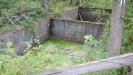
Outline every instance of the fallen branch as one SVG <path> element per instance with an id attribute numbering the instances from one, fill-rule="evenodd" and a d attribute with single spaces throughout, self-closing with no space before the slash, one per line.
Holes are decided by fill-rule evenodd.
<path id="1" fill-rule="evenodd" d="M 79 12 L 79 17 L 82 22 L 83 20 L 83 18 L 81 14 Z"/>
<path id="2" fill-rule="evenodd" d="M 0 61 L 7 62 L 9 61 L 1 59 L 0 60 Z"/>
<path id="3" fill-rule="evenodd" d="M 19 16 L 17 18 L 16 22 L 20 20 L 21 19 L 26 16 L 26 13 L 24 13 Z"/>
<path id="4" fill-rule="evenodd" d="M 12 21 L 12 18 L 11 20 L 9 16 L 6 12 L 5 16 L 8 21 L 17 29 L 19 29 L 15 26 L 17 25 Z"/>

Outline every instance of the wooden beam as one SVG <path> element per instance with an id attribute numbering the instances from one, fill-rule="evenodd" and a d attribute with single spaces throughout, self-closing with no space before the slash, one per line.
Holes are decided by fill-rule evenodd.
<path id="1" fill-rule="evenodd" d="M 94 24 L 98 24 L 99 26 L 99 24 L 104 26 L 104 24 L 102 23 L 95 22 L 85 21 L 81 20 L 83 21 L 75 20 L 73 19 L 69 20 L 58 18 L 53 18 L 50 20 L 58 20 L 63 21 L 76 22 L 81 23 Z"/>
<path id="2" fill-rule="evenodd" d="M 107 69 L 117 68 L 123 66 L 131 66 L 129 65 L 133 64 L 133 53 L 130 53 L 122 55 L 109 58 L 100 60 L 99 61 L 95 61 L 83 64 L 69 68 L 56 70 L 56 71 L 49 72 L 38 74 L 36 75 L 78 75 L 86 73 L 99 71 Z"/>

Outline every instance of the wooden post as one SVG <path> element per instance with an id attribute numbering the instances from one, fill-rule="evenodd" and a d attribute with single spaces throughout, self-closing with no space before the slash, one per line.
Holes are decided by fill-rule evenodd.
<path id="1" fill-rule="evenodd" d="M 133 75 L 133 67 L 130 67 L 132 68 L 132 72 L 131 75 Z M 133 64 L 131 65 L 133 66 Z"/>
<path id="2" fill-rule="evenodd" d="M 119 48 L 121 47 L 122 37 L 123 25 L 123 21 L 122 16 L 125 10 L 125 3 L 126 5 L 125 0 L 113 0 L 112 16 L 112 22 L 110 30 L 109 46 L 108 44 L 109 47 L 108 47 L 111 52 L 120 52 L 120 49 Z"/>

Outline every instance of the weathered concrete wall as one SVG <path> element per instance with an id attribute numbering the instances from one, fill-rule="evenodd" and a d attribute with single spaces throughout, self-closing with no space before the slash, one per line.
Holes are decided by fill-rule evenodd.
<path id="1" fill-rule="evenodd" d="M 49 31 L 50 21 L 51 17 L 46 17 L 45 19 L 41 19 L 38 23 L 37 27 L 36 38 L 37 39 L 41 42 L 45 41 L 45 39 L 46 41 L 49 36 Z"/>
<path id="2" fill-rule="evenodd" d="M 3 43 L 4 43 L 4 45 L 0 45 L 0 52 L 3 48 L 3 51 L 5 51 L 6 45 L 7 42 L 11 42 L 13 43 L 13 47 L 16 51 L 17 54 L 20 55 L 24 52 L 23 51 L 27 46 L 26 42 L 27 43 L 28 42 L 32 42 L 33 35 L 31 33 L 27 28 L 24 28 L 20 30 L 14 30 L 4 34 L 0 35 L 0 42 Z M 37 32 L 35 38 L 39 40 L 41 41 L 39 42 L 42 42 L 46 40 L 48 39 L 46 38 L 48 38 L 50 34 L 49 33 L 50 29 L 49 25 L 50 27 L 50 21 L 51 17 L 45 17 L 47 18 L 40 19 L 36 27 L 37 27 Z M 67 11 L 60 16 L 59 17 L 63 19 L 70 19 L 77 18 L 78 14 L 78 8 L 76 7 L 72 9 L 68 11 Z"/>
<path id="3" fill-rule="evenodd" d="M 24 28 L 20 30 L 15 30 L 5 34 L 1 35 L 0 34 L 0 39 L 1 43 L 5 43 L 5 46 L 0 47 L 1 49 L 6 48 L 6 43 L 8 42 L 12 42 L 13 43 L 13 47 L 16 51 L 17 54 L 20 55 L 22 54 L 24 49 L 27 47 L 27 43 L 31 43 L 30 42 L 32 43 L 33 35 L 27 28 Z M 49 29 L 50 18 L 48 17 L 49 18 L 42 19 L 40 20 L 37 26 L 37 32 L 35 37 L 37 37 L 35 38 L 41 41 L 39 42 L 42 42 L 46 40 L 49 36 L 49 31 L 48 33 Z"/>
<path id="4" fill-rule="evenodd" d="M 50 26 L 49 28 L 50 24 L 50 19 L 53 17 L 47 17 L 46 19 L 42 19 L 40 20 L 38 25 L 37 26 L 37 30 L 36 39 L 37 39 L 41 40 L 39 41 L 42 42 L 48 38 L 50 34 L 49 35 L 50 31 L 49 33 L 50 29 Z M 66 12 L 65 12 L 56 18 L 58 18 L 67 20 L 76 19 L 78 18 L 78 11 L 79 7 L 74 7 L 72 8 L 68 9 L 70 10 L 66 10 Z"/>
<path id="5" fill-rule="evenodd" d="M 79 10 L 78 11 L 79 7 L 74 7 L 69 9 L 61 15 L 55 18 L 59 18 L 68 20 L 73 19 L 77 19 L 78 18 L 78 14 Z"/>
<path id="6" fill-rule="evenodd" d="M 52 35 L 51 37 L 55 38 L 59 38 L 65 40 L 73 41 L 78 42 L 83 42 L 84 40 L 83 36 L 84 37 L 86 35 L 93 35 L 96 39 L 100 39 L 101 34 L 102 36 L 103 29 L 103 25 L 101 24 L 97 24 L 89 22 L 78 21 L 74 20 L 69 20 L 57 19 L 53 19 L 51 20 L 52 30 Z"/>
<path id="7" fill-rule="evenodd" d="M 55 19 L 49 20 L 53 17 L 47 17 L 43 19 L 40 19 L 37 26 L 37 32 L 35 36 L 36 39 L 40 40 L 40 42 L 42 42 L 46 40 L 48 40 L 46 39 L 50 37 L 49 36 L 56 38 L 72 41 L 79 42 L 83 42 L 84 39 L 82 38 L 86 35 L 91 35 L 95 36 L 96 39 L 99 39 L 101 34 L 102 34 L 103 29 L 103 25 L 99 24 L 92 23 L 88 22 L 82 22 L 81 20 L 81 22 L 74 20 L 71 19 L 76 19 L 78 16 L 78 7 L 74 7 L 76 8 L 72 8 L 72 9 L 67 11 L 60 16 L 57 17 L 61 19 L 59 20 L 60 19 Z M 3 45 L 0 45 L 0 49 L 5 49 L 6 47 L 5 43 L 6 44 L 7 42 L 11 42 L 13 43 L 13 47 L 16 51 L 17 54 L 20 55 L 24 52 L 23 51 L 27 46 L 27 42 L 32 42 L 33 36 L 30 31 L 26 28 L 24 28 L 20 30 L 15 30 L 5 34 L 1 35 L 0 36 L 0 41 L 5 44 Z M 63 20 L 64 19 L 66 20 Z"/>
<path id="8" fill-rule="evenodd" d="M 49 33 L 50 30 L 50 26 L 49 28 L 50 24 L 50 19 L 53 18 L 49 16 L 44 19 L 41 19 L 38 24 L 37 27 L 36 39 L 39 39 L 41 43 L 42 42 L 44 41 L 49 37 L 50 33 L 49 35 L 50 31 Z M 77 19 L 78 17 L 78 11 L 79 7 L 72 7 L 74 8 L 70 8 L 70 9 L 65 11 L 64 13 L 57 17 L 59 18 L 68 20 L 73 19 Z"/>
<path id="9" fill-rule="evenodd" d="M 101 19 L 99 20 L 102 21 L 106 19 L 104 18 L 109 18 L 109 14 L 111 14 L 112 10 L 110 9 L 105 9 L 91 8 L 79 8 L 79 13 L 82 17 L 84 21 L 89 21 L 94 22 L 92 21 L 97 21 L 97 19 Z M 101 14 L 97 15 L 93 13 L 97 10 L 98 10 L 102 12 L 106 12 L 103 14 Z M 106 13 L 106 14 L 105 15 L 105 13 Z"/>
<path id="10" fill-rule="evenodd" d="M 33 38 L 32 34 L 27 30 L 29 29 L 23 28 L 25 29 L 17 30 L 1 35 L 0 37 L 0 41 L 3 43 L 5 43 L 5 45 L 0 48 L 2 49 L 6 48 L 6 43 L 8 42 L 12 42 L 13 43 L 13 47 L 16 51 L 17 54 L 21 55 L 21 54 L 26 46 L 26 43 L 31 41 L 32 37 Z"/>

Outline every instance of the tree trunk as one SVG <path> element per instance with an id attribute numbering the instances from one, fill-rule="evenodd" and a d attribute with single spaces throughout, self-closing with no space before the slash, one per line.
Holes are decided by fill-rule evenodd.
<path id="1" fill-rule="evenodd" d="M 125 0 L 113 0 L 112 16 L 112 24 L 110 30 L 109 46 L 109 50 L 112 52 L 120 52 L 120 50 L 122 39 L 123 24 L 123 21 L 122 16 L 125 10 L 125 3 L 126 5 Z"/>

